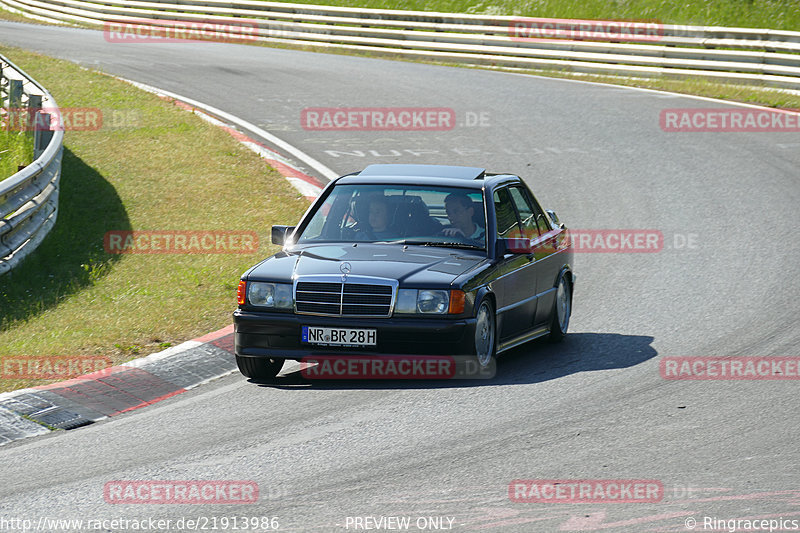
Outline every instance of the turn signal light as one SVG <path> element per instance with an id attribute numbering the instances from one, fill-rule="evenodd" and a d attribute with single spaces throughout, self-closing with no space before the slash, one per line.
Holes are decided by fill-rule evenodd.
<path id="1" fill-rule="evenodd" d="M 237 297 L 238 305 L 245 305 L 246 301 L 246 286 L 247 282 L 243 280 L 240 280 L 238 285 L 237 292 Z"/>
<path id="2" fill-rule="evenodd" d="M 458 290 L 450 290 L 450 299 L 448 313 L 451 314 L 460 314 L 464 312 L 465 306 L 465 295 L 464 291 Z"/>

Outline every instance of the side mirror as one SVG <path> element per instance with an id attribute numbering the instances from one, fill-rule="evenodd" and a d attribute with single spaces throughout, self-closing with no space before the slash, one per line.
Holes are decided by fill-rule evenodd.
<path id="1" fill-rule="evenodd" d="M 524 238 L 517 238 L 497 239 L 495 250 L 495 257 L 501 257 L 508 253 L 515 254 L 529 254 L 533 252 L 530 238 L 522 237 Z"/>
<path id="2" fill-rule="evenodd" d="M 287 237 L 293 233 L 296 227 L 296 226 L 277 225 L 273 225 L 271 229 L 271 243 L 279 245 L 283 245 L 286 243 Z"/>
<path id="3" fill-rule="evenodd" d="M 561 229 L 565 229 L 565 225 L 561 223 L 560 222 L 556 214 L 553 210 L 546 210 L 546 212 L 552 221 L 555 226 Z"/>

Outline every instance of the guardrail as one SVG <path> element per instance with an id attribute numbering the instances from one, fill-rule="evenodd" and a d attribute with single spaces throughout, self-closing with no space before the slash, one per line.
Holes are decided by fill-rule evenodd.
<path id="1" fill-rule="evenodd" d="M 623 22 L 582 21 L 355 8 L 242 0 L 106 0 L 99 2 L 84 0 L 0 0 L 0 7 L 52 22 L 78 22 L 105 27 L 107 38 L 134 41 L 143 34 L 159 32 L 170 34 L 201 32 L 205 40 L 255 40 L 316 47 L 331 47 L 374 52 L 394 56 L 507 67 L 632 76 L 699 77 L 724 82 L 735 82 L 800 90 L 800 32 L 758 29 L 665 25 L 643 22 L 657 27 L 657 35 L 646 39 L 628 38 L 609 30 L 627 24 Z M 593 24 L 603 24 L 608 34 L 584 39 L 565 38 Z M 555 35 L 560 38 L 531 38 L 531 29 L 539 30 L 538 35 Z"/>
<path id="2" fill-rule="evenodd" d="M 6 179 L 0 180 L 0 275 L 8 272 L 39 245 L 55 223 L 58 209 L 58 194 L 63 146 L 63 132 L 59 127 L 55 132 L 51 127 L 51 114 L 43 111 L 59 112 L 55 100 L 43 87 L 5 57 L 0 55 L 0 107 L 4 108 L 6 124 L 11 123 L 15 114 L 28 113 L 25 122 L 33 132 L 34 162 Z"/>

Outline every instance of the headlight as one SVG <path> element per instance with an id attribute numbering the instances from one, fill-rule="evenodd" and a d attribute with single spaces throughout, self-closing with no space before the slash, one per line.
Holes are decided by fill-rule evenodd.
<path id="1" fill-rule="evenodd" d="M 291 284 L 258 282 L 248 282 L 248 287 L 247 294 L 248 300 L 251 305 L 279 309 L 292 309 L 293 305 Z"/>
<path id="2" fill-rule="evenodd" d="M 417 308 L 420 313 L 437 314 L 442 314 L 447 313 L 449 302 L 449 291 L 443 290 L 420 290 L 418 294 L 417 303 Z"/>
<path id="3" fill-rule="evenodd" d="M 449 310 L 450 295 L 450 291 L 446 290 L 412 289 L 399 289 L 395 308 L 395 313 L 404 314 L 414 314 L 418 313 L 427 314 L 447 314 Z"/>

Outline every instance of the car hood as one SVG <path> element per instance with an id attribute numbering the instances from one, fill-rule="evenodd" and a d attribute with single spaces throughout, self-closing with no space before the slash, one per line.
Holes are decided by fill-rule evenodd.
<path id="1" fill-rule="evenodd" d="M 342 263 L 350 263 L 349 275 L 378 277 L 398 280 L 401 285 L 414 286 L 450 285 L 460 275 L 486 261 L 485 255 L 457 249 L 415 246 L 368 244 L 352 245 L 328 244 L 309 246 L 296 246 L 272 256 L 250 270 L 247 275 L 248 279 L 259 279 L 267 281 L 289 281 L 298 276 L 327 274 L 342 275 Z"/>

